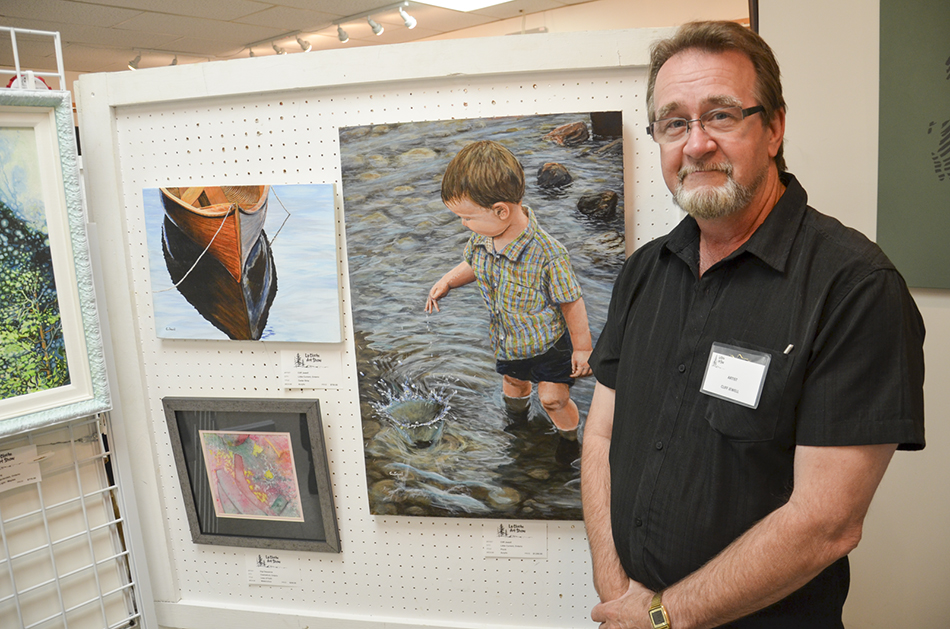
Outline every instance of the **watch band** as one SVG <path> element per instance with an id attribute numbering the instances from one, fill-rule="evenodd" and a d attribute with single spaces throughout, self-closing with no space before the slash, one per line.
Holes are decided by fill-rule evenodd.
<path id="1" fill-rule="evenodd" d="M 648 613 L 653 629 L 671 629 L 668 615 L 661 601 L 661 593 L 657 592 L 652 599 Z"/>

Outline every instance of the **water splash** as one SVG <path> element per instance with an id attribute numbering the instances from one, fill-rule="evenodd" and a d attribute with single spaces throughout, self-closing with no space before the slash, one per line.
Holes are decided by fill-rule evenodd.
<path id="1" fill-rule="evenodd" d="M 396 384 L 381 380 L 375 387 L 384 400 L 370 403 L 380 415 L 393 424 L 408 442 L 417 448 L 428 448 L 438 442 L 442 434 L 447 416 L 451 408 L 449 402 L 455 392 L 442 388 L 430 389 L 422 385 L 406 383 Z"/>

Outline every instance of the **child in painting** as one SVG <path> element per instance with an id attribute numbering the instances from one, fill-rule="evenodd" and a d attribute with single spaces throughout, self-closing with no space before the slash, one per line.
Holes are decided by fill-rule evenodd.
<path id="1" fill-rule="evenodd" d="M 496 358 L 496 371 L 503 375 L 503 393 L 509 416 L 526 417 L 533 382 L 538 384 L 538 400 L 563 438 L 575 441 L 579 418 L 577 407 L 569 393 L 575 378 L 591 375 L 588 359 L 593 347 L 581 290 L 565 247 L 539 227 L 533 211 L 522 203 L 525 186 L 523 167 L 509 150 L 494 141 L 479 141 L 466 146 L 450 161 L 442 180 L 442 201 L 473 232 L 463 252 L 463 261 L 437 281 L 428 293 L 425 312 L 439 311 L 439 300 L 453 289 L 476 281 L 490 314 L 490 336 Z"/>

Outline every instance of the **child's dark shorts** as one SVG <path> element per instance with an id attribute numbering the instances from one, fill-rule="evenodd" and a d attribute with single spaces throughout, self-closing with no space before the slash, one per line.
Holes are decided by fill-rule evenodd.
<path id="1" fill-rule="evenodd" d="M 542 354 L 524 359 L 506 361 L 502 360 L 496 361 L 496 372 L 522 381 L 539 382 L 565 383 L 570 386 L 574 384 L 575 379 L 570 376 L 572 372 L 572 359 L 573 349 L 569 333 L 564 333 L 555 343 L 552 347 Z"/>

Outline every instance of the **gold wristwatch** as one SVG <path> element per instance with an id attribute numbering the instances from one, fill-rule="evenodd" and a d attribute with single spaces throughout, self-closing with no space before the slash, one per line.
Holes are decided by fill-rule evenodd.
<path id="1" fill-rule="evenodd" d="M 661 593 L 657 592 L 653 597 L 648 612 L 653 629 L 671 629 L 668 615 L 661 601 Z"/>

